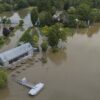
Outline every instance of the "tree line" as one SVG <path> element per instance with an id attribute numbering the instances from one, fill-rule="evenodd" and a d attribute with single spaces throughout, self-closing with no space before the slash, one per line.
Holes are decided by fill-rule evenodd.
<path id="1" fill-rule="evenodd" d="M 34 5 L 34 7 L 32 13 L 32 17 L 33 15 L 32 20 L 33 22 L 37 20 L 38 17 L 40 20 L 41 26 L 50 25 L 55 24 L 53 23 L 59 22 L 63 23 L 65 26 L 72 27 L 76 27 L 78 25 L 80 27 L 86 27 L 90 25 L 91 23 L 98 22 L 100 21 L 100 0 L 54 0 L 56 1 L 52 0 L 32 0 L 32 1 Z M 60 11 L 58 12 L 59 16 L 57 15 L 56 17 L 52 18 L 54 14 L 56 14 L 57 11 Z M 61 10 L 61 14 L 60 12 Z"/>
<path id="2" fill-rule="evenodd" d="M 58 19 L 52 19 L 52 17 L 56 12 L 57 11 L 61 11 L 63 12 L 59 15 L 59 22 L 62 22 L 65 26 L 74 27 L 78 24 L 81 27 L 87 27 L 87 25 L 91 23 L 100 21 L 100 0 L 1 0 L 0 3 L 0 12 L 13 10 L 17 10 L 31 6 L 33 7 L 37 7 L 38 17 L 40 17 L 41 23 L 42 26 L 47 25 L 51 25 L 55 22 L 58 21 Z M 78 21 L 74 20 L 76 19 L 80 20 Z"/>

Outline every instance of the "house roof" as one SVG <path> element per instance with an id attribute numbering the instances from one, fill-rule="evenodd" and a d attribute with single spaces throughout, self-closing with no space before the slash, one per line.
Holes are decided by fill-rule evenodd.
<path id="1" fill-rule="evenodd" d="M 24 43 L 26 44 L 22 44 L 22 45 L 7 51 L 2 53 L 0 53 L 0 59 L 4 62 L 11 60 L 29 51 L 33 49 L 33 48 L 30 43 Z"/>

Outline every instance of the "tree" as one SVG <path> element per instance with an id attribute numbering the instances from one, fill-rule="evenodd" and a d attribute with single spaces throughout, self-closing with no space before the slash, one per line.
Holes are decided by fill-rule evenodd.
<path id="1" fill-rule="evenodd" d="M 31 14 L 31 20 L 33 25 L 35 25 L 35 24 L 38 19 L 38 11 L 36 7 L 32 9 Z"/>
<path id="2" fill-rule="evenodd" d="M 5 42 L 3 37 L 0 37 L 0 48 Z"/>
<path id="3" fill-rule="evenodd" d="M 3 30 L 3 34 L 5 37 L 9 36 L 10 32 L 10 30 L 8 28 L 4 27 Z"/>
<path id="4" fill-rule="evenodd" d="M 48 26 L 44 26 L 41 30 L 41 31 L 44 36 L 48 36 L 49 28 Z"/>
<path id="5" fill-rule="evenodd" d="M 35 44 L 38 43 L 39 38 L 36 34 L 34 35 L 33 36 L 33 41 Z"/>
<path id="6" fill-rule="evenodd" d="M 64 25 L 70 27 L 76 27 L 76 23 L 75 20 L 77 17 L 76 11 L 77 12 L 75 7 L 71 6 L 73 7 L 68 7 L 70 8 L 66 11 L 68 12 L 65 12 L 66 18 Z"/>
<path id="7" fill-rule="evenodd" d="M 28 7 L 29 5 L 27 0 L 18 0 L 17 7 L 17 9 Z"/>
<path id="8" fill-rule="evenodd" d="M 88 21 L 90 18 L 90 14 L 91 10 L 90 5 L 86 4 L 81 4 L 81 6 L 80 4 L 78 8 L 77 6 L 77 13 L 79 16 L 80 21 L 81 20 Z"/>
<path id="9" fill-rule="evenodd" d="M 57 46 L 59 42 L 60 38 L 63 42 L 64 41 L 66 40 L 66 36 L 67 34 L 65 30 L 64 32 L 64 27 L 63 29 L 62 24 L 56 23 L 58 24 L 53 25 L 50 29 L 48 36 L 48 40 L 49 44 L 52 48 L 57 48 Z"/>
<path id="10" fill-rule="evenodd" d="M 41 43 L 42 51 L 45 52 L 46 52 L 48 47 L 48 45 L 47 41 L 43 41 L 42 45 Z"/>
<path id="11" fill-rule="evenodd" d="M 92 9 L 91 12 L 91 21 L 93 22 L 100 21 L 100 10 L 95 8 L 96 9 Z"/>
<path id="12" fill-rule="evenodd" d="M 40 23 L 41 26 L 50 25 L 52 24 L 52 17 L 51 13 L 46 11 L 42 11 L 39 15 Z"/>
<path id="13" fill-rule="evenodd" d="M 7 75 L 6 71 L 0 69 L 0 88 L 2 88 L 6 86 L 7 82 Z"/>
<path id="14" fill-rule="evenodd" d="M 50 13 L 51 8 L 51 4 L 50 0 L 37 0 L 37 4 L 38 10 L 39 12 L 44 11 L 49 11 Z"/>
<path id="15" fill-rule="evenodd" d="M 52 27 L 51 27 L 48 35 L 48 39 L 49 45 L 53 48 L 57 48 L 57 46 L 59 41 L 58 34 L 58 30 L 57 32 L 58 28 L 54 26 Z"/>
<path id="16" fill-rule="evenodd" d="M 71 7 L 68 9 L 68 13 L 71 14 L 76 14 L 76 8 L 75 7 Z"/>

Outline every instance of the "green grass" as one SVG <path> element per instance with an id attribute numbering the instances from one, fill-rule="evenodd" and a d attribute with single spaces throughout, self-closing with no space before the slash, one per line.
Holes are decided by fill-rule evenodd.
<path id="1" fill-rule="evenodd" d="M 19 42 L 24 42 L 25 43 L 29 42 L 29 43 L 33 44 L 33 41 L 31 33 L 30 35 L 31 29 L 32 28 L 28 28 L 24 33 L 20 39 Z"/>

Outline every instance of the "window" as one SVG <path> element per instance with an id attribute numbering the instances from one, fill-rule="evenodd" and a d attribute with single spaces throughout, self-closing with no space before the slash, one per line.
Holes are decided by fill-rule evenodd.
<path id="1" fill-rule="evenodd" d="M 1 59 L 0 60 L 0 65 L 3 65 L 3 63 Z"/>
<path id="2" fill-rule="evenodd" d="M 9 61 L 9 65 L 10 64 L 14 62 L 19 60 L 19 59 L 24 57 L 28 55 L 28 51 L 27 53 L 25 53 Z"/>

